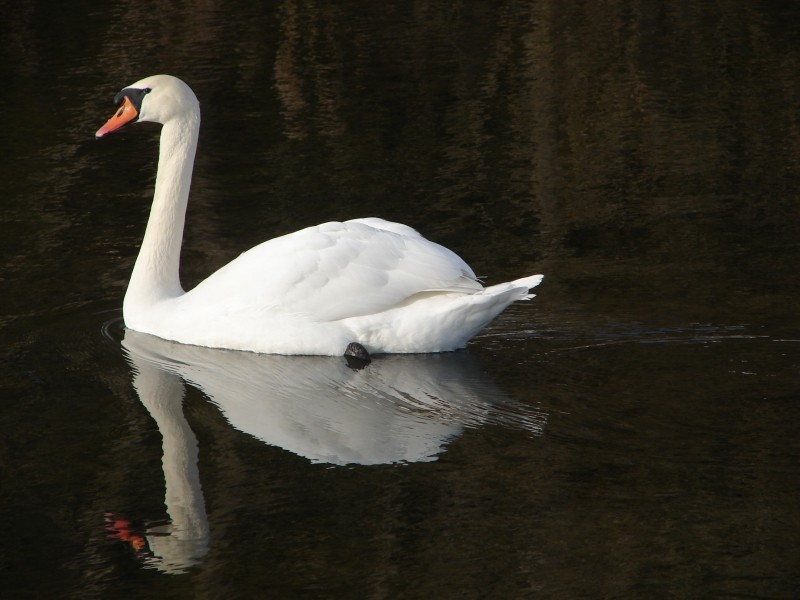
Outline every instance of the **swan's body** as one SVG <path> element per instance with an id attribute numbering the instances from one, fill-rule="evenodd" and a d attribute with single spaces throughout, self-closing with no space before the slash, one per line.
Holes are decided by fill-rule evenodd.
<path id="1" fill-rule="evenodd" d="M 184 292 L 179 281 L 180 248 L 200 120 L 199 103 L 188 85 L 173 77 L 159 74 L 133 84 L 118 94 L 119 110 L 97 134 L 99 138 L 133 120 L 163 123 L 154 199 L 145 235 L 122 307 L 127 328 L 186 344 L 278 354 L 342 355 L 349 342 L 356 342 L 372 353 L 440 352 L 460 348 L 512 302 L 532 297 L 528 290 L 541 282 L 541 274 L 485 288 L 468 265 L 453 252 L 426 239 L 409 227 L 375 218 L 326 223 L 264 242 L 239 256 L 190 291 Z"/>

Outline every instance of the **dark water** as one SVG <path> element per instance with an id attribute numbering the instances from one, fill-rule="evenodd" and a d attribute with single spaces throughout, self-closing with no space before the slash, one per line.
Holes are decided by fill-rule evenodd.
<path id="1" fill-rule="evenodd" d="M 0 596 L 11 598 L 795 598 L 800 596 L 800 276 L 800 5 L 793 2 L 573 2 L 189 3 L 20 1 L 0 7 L 0 189 L 3 198 L 0 248 Z M 146 220 L 154 176 L 158 128 L 144 125 L 96 143 L 92 133 L 111 115 L 116 90 L 159 71 L 183 77 L 200 97 L 204 118 L 184 244 L 182 276 L 187 287 L 258 241 L 324 220 L 376 215 L 405 222 L 458 252 L 490 283 L 540 271 L 547 276 L 534 302 L 513 306 L 463 352 L 435 357 L 389 357 L 356 374 L 336 359 L 264 357 L 178 347 L 123 330 L 120 305 Z"/>

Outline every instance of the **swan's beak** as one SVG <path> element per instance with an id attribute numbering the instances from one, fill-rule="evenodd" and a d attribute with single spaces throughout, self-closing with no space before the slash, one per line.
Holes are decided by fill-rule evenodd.
<path id="1" fill-rule="evenodd" d="M 98 139 L 106 135 L 119 129 L 128 123 L 134 121 L 138 116 L 138 111 L 126 95 L 122 103 L 117 111 L 95 134 Z"/>

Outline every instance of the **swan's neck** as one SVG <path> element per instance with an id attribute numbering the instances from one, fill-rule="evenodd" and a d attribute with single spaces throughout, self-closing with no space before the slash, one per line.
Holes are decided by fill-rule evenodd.
<path id="1" fill-rule="evenodd" d="M 163 125 L 160 141 L 160 151 L 153 203 L 141 248 L 133 270 L 124 303 L 124 313 L 132 315 L 138 309 L 144 310 L 158 301 L 183 295 L 179 277 L 180 253 L 188 198 L 199 130 L 200 114 L 193 114 L 181 119 L 170 121 Z"/>

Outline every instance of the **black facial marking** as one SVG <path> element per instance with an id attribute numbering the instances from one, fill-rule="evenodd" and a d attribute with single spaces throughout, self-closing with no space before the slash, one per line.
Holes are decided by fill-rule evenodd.
<path id="1" fill-rule="evenodd" d="M 114 99 L 115 104 L 121 104 L 126 96 L 136 109 L 137 114 L 141 113 L 141 106 L 144 96 L 150 92 L 151 92 L 151 88 L 125 88 L 116 95 Z"/>

